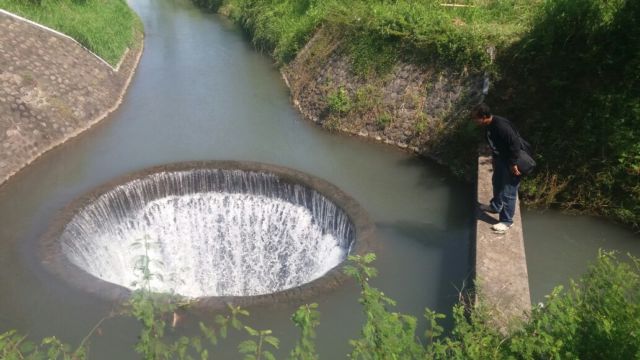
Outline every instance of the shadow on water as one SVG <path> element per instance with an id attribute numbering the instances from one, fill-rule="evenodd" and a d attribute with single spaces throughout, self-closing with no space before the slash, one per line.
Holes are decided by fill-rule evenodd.
<path id="1" fill-rule="evenodd" d="M 429 297 L 436 295 L 430 304 L 421 304 L 413 303 L 406 307 L 412 315 L 422 316 L 425 306 L 442 313 L 450 314 L 452 306 L 459 302 L 461 293 L 465 294 L 473 291 L 474 233 L 474 207 L 472 185 L 455 179 L 444 166 L 436 166 L 432 163 L 419 158 L 407 158 L 398 161 L 400 166 L 418 169 L 416 179 L 418 186 L 428 191 L 433 197 L 425 199 L 416 198 L 415 200 L 425 202 L 424 213 L 416 213 L 412 220 L 378 221 L 377 226 L 382 242 L 383 250 L 378 252 L 380 265 L 385 268 L 385 272 L 380 274 L 380 279 L 388 289 L 384 289 L 393 298 L 396 293 L 407 292 L 406 284 L 389 280 L 409 273 L 431 284 L 419 291 L 430 292 Z M 386 265 L 388 251 L 393 251 L 386 246 L 387 241 L 400 241 L 405 240 L 414 247 L 428 250 L 405 254 L 404 261 Z M 414 298 L 424 299 L 428 294 L 414 294 Z M 429 200 L 437 200 L 438 205 L 430 208 Z M 451 325 L 451 319 L 447 318 L 444 325 Z M 400 309 L 405 305 L 399 303 Z M 439 213 L 435 217 L 433 212 Z"/>
<path id="2" fill-rule="evenodd" d="M 471 290 L 473 278 L 471 251 L 472 237 L 471 232 L 452 229 L 443 229 L 430 223 L 408 222 L 399 221 L 394 223 L 377 223 L 379 230 L 382 234 L 391 233 L 396 237 L 410 240 L 420 247 L 428 248 L 430 252 L 438 254 L 438 268 L 432 267 L 427 273 L 420 270 L 420 261 L 416 261 L 417 265 L 397 264 L 398 268 L 413 267 L 415 271 L 420 273 L 416 276 L 433 283 L 429 288 L 422 291 L 432 291 L 438 295 L 430 307 L 434 310 L 444 313 L 450 313 L 452 306 L 458 302 L 460 293 L 464 294 Z M 394 271 L 387 269 L 387 273 L 380 274 L 380 278 L 395 277 Z M 431 257 L 425 257 L 422 262 L 435 261 Z M 421 298 L 427 294 L 414 294 Z M 392 299 L 394 291 L 390 291 Z M 392 282 L 387 282 L 388 287 Z M 381 261 L 385 260 L 383 255 Z"/>
<path id="3" fill-rule="evenodd" d="M 476 208 L 475 197 L 475 184 L 454 177 L 448 167 L 436 164 L 432 161 L 417 157 L 409 157 L 398 160 L 398 166 L 418 169 L 417 180 L 417 186 L 422 188 L 430 193 L 440 190 L 442 195 L 445 199 L 439 199 L 437 211 L 441 213 L 439 219 L 446 230 L 450 230 L 471 229 L 474 225 L 474 213 Z M 433 214 L 424 214 L 426 218 Z"/>

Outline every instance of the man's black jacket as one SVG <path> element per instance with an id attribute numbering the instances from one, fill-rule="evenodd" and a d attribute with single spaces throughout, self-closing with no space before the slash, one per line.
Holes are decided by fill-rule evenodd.
<path id="1" fill-rule="evenodd" d="M 494 115 L 490 124 L 486 128 L 486 137 L 494 156 L 506 161 L 511 165 L 515 165 L 517 162 L 519 152 L 521 148 L 521 144 L 520 137 L 510 121 L 502 117 Z"/>

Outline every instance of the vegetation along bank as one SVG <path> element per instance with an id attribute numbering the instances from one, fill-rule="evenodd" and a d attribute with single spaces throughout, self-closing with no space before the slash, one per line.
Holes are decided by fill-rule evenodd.
<path id="1" fill-rule="evenodd" d="M 503 359 L 637 359 L 640 355 L 640 276 L 638 259 L 631 259 L 631 263 L 618 261 L 611 253 L 601 253 L 597 261 L 579 281 L 572 283 L 567 291 L 557 288 L 548 297 L 546 303 L 533 309 L 527 322 L 515 324 L 505 334 L 490 325 L 490 313 L 480 304 L 472 311 L 462 303 L 453 308 L 454 326 L 446 335 L 440 322 L 446 316 L 425 308 L 427 331 L 418 335 L 417 317 L 393 311 L 396 302 L 369 282 L 378 272 L 372 267 L 373 255 L 350 257 L 351 265 L 345 270 L 361 287 L 359 303 L 366 318 L 358 338 L 349 340 L 351 351 L 348 357 L 354 359 L 449 359 L 472 360 Z M 228 332 L 242 333 L 245 339 L 236 346 L 242 359 L 269 359 L 318 360 L 323 350 L 316 348 L 316 329 L 321 323 L 321 310 L 316 303 L 300 306 L 290 319 L 300 331 L 293 349 L 281 349 L 279 339 L 271 330 L 254 328 L 246 310 L 230 305 L 228 314 L 220 314 L 199 323 L 200 332 L 176 339 L 171 333 L 169 320 L 181 301 L 166 294 L 154 294 L 149 289 L 150 272 L 144 266 L 140 269 L 142 286 L 118 312 L 100 320 L 76 348 L 62 343 L 55 337 L 48 337 L 35 343 L 14 331 L 0 333 L 0 359 L 89 359 L 91 340 L 102 324 L 117 316 L 133 316 L 139 321 L 140 331 L 133 349 L 144 359 L 207 359 L 215 357 L 217 345 L 225 341 Z"/>
<path id="2" fill-rule="evenodd" d="M 136 33 L 142 33 L 142 24 L 140 20 L 127 4 L 126 0 L 0 0 L 0 8 L 16 14 L 56 30 L 71 37 L 115 67 L 122 57 L 126 49 L 134 45 L 136 38 Z"/>
<path id="3" fill-rule="evenodd" d="M 492 81 L 487 100 L 496 112 L 511 118 L 535 149 L 540 169 L 523 183 L 521 195 L 528 204 L 539 206 L 556 206 L 568 210 L 602 215 L 638 228 L 640 221 L 640 2 L 617 0 L 492 1 L 482 0 L 456 1 L 455 5 L 433 0 L 366 1 L 362 0 L 193 0 L 198 6 L 230 16 L 249 33 L 256 47 L 270 53 L 280 66 L 291 87 L 294 101 L 305 116 L 331 130 L 345 131 L 411 149 L 447 164 L 456 174 L 471 177 L 479 133 L 468 121 L 468 107 L 483 98 L 485 74 Z"/>

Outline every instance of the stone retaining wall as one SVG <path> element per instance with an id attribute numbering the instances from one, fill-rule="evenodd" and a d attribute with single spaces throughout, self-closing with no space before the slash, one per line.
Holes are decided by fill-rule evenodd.
<path id="1" fill-rule="evenodd" d="M 73 40 L 59 33 L 5 13 L 0 13 L 0 184 L 45 152 L 88 129 L 118 107 L 134 73 L 143 49 L 143 34 L 137 35 L 135 48 L 126 51 L 117 71 Z"/>
<path id="2" fill-rule="evenodd" d="M 293 61 L 282 69 L 283 78 L 291 90 L 292 101 L 304 117 L 329 129 L 369 138 L 438 159 L 444 135 L 462 119 L 467 120 L 466 114 L 471 104 L 477 103 L 481 97 L 484 80 L 482 74 L 468 73 L 465 69 L 458 71 L 440 66 L 417 65 L 400 61 L 395 64 L 389 73 L 383 76 L 374 75 L 365 77 L 355 74 L 349 57 L 341 46 L 340 39 L 321 28 L 299 53 Z M 341 90 L 347 94 L 351 105 L 349 111 L 342 113 L 333 112 L 329 105 L 329 97 Z"/>

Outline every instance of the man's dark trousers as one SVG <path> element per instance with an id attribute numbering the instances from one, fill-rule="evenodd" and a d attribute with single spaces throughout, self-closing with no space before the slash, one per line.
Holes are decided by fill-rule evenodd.
<path id="1" fill-rule="evenodd" d="M 498 157 L 493 157 L 493 174 L 492 178 L 493 192 L 493 198 L 490 203 L 492 208 L 499 213 L 499 221 L 511 225 L 513 222 L 513 218 L 515 214 L 518 189 L 520 181 L 520 176 L 514 175 L 511 171 L 508 161 Z"/>

